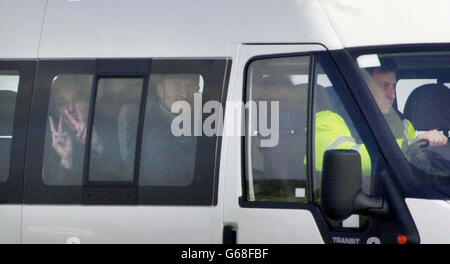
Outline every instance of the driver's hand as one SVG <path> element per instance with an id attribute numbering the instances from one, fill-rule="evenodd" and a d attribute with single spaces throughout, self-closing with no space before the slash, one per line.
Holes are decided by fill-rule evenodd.
<path id="1" fill-rule="evenodd" d="M 447 137 L 440 132 L 434 129 L 418 136 L 417 139 L 417 140 L 424 139 L 428 140 L 431 147 L 432 146 L 444 145 L 447 143 L 448 139 Z"/>

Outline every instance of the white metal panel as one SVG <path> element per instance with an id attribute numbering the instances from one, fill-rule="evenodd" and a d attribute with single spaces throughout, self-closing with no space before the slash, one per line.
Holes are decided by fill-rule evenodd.
<path id="1" fill-rule="evenodd" d="M 265 0 L 246 0 L 240 2 L 238 9 L 238 15 L 233 36 L 233 42 L 242 43 L 319 43 L 324 45 L 330 49 L 338 49 L 342 48 L 342 44 L 338 38 L 330 22 L 318 1 L 314 0 L 285 0 L 281 1 Z"/>
<path id="2" fill-rule="evenodd" d="M 22 205 L 0 205 L 0 243 L 15 244 L 20 243 L 21 225 L 21 216 L 22 214 L 21 209 Z"/>
<path id="3" fill-rule="evenodd" d="M 66 243 L 76 241 L 83 243 L 222 243 L 222 227 L 221 208 L 217 207 L 177 206 L 78 206 L 59 206 L 45 205 L 33 206 L 25 205 L 23 212 L 24 217 L 23 226 L 23 243 Z"/>
<path id="4" fill-rule="evenodd" d="M 400 0 L 396 1 L 380 0 L 359 1 L 355 0 L 287 0 L 282 2 L 267 0 L 224 1 L 216 0 L 171 0 L 167 1 L 157 0 L 112 1 L 104 0 L 48 0 L 47 10 L 45 0 L 0 0 L 0 31 L 4 37 L 0 47 L 0 58 L 34 58 L 38 55 L 43 58 L 94 57 L 204 57 L 230 56 L 229 47 L 231 39 L 237 43 L 320 43 L 331 49 L 339 49 L 343 47 L 411 43 L 429 43 L 450 42 L 450 17 L 447 12 L 450 8 L 450 2 L 445 0 L 418 1 Z M 40 49 L 38 53 L 39 41 L 44 13 L 46 14 Z"/>
<path id="5" fill-rule="evenodd" d="M 292 243 L 297 244 L 324 244 L 316 223 L 310 211 L 306 210 L 293 209 L 264 209 L 248 208 L 239 210 L 239 219 L 237 231 L 238 232 L 237 239 L 239 244 L 265 243 L 280 244 Z"/>
<path id="6" fill-rule="evenodd" d="M 321 1 L 329 14 L 339 36 L 342 40 L 345 47 L 394 44 L 415 43 L 429 43 L 450 42 L 450 17 L 449 13 L 450 7 L 450 1 L 446 0 L 430 0 L 426 1 L 420 0 L 367 0 L 363 1 L 357 0 L 321 0 Z"/>
<path id="7" fill-rule="evenodd" d="M 0 47 L 0 58 L 36 58 L 38 53 L 39 41 L 44 14 L 46 1 L 44 0 L 0 0 L 0 32 L 1 36 Z"/>
<path id="8" fill-rule="evenodd" d="M 77 57 L 81 58 L 96 57 L 209 57 L 228 56 L 228 50 L 232 28 L 232 14 L 235 1 L 209 0 L 152 0 L 115 1 L 105 0 L 85 0 L 71 1 L 49 0 L 48 4 L 39 57 L 44 58 L 56 58 Z"/>
<path id="9" fill-rule="evenodd" d="M 274 209 L 241 208 L 238 202 L 239 198 L 242 194 L 242 178 L 241 158 L 242 150 L 240 137 L 227 135 L 226 131 L 231 131 L 229 127 L 236 128 L 239 132 L 243 124 L 241 118 L 243 114 L 230 106 L 229 102 L 242 102 L 244 68 L 249 59 L 255 56 L 275 54 L 304 52 L 326 50 L 319 45 L 233 45 L 234 53 L 239 54 L 239 59 L 233 58 L 237 63 L 237 67 L 233 67 L 228 94 L 224 126 L 225 135 L 222 139 L 222 145 L 220 177 L 224 182 L 225 188 L 222 195 L 224 207 L 223 221 L 225 225 L 237 226 L 237 243 L 324 243 L 312 214 L 308 210 Z"/>
<path id="10" fill-rule="evenodd" d="M 62 206 L 46 206 L 38 205 L 34 206 L 28 205 L 23 205 L 22 237 L 22 243 L 66 243 L 71 240 L 85 241 L 85 237 L 89 235 L 90 230 L 85 227 L 86 211 L 84 210 L 80 210 L 80 207 L 68 205 Z"/>
<path id="11" fill-rule="evenodd" d="M 446 201 L 418 199 L 407 198 L 406 202 L 414 221 L 419 233 L 420 242 L 426 244 L 450 244 L 450 203 Z"/>

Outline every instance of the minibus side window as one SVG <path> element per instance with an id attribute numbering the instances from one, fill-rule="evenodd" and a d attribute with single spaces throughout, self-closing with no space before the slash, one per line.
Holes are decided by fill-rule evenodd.
<path id="1" fill-rule="evenodd" d="M 306 202 L 307 182 L 306 155 L 307 137 L 306 138 L 309 70 L 310 56 L 299 56 L 298 57 L 267 59 L 256 60 L 249 64 L 247 74 L 246 98 L 247 124 L 246 141 L 245 146 L 247 155 L 245 159 L 246 163 L 246 192 L 248 201 L 281 202 Z"/>
<path id="2" fill-rule="evenodd" d="M 194 96 L 201 98 L 203 89 L 202 75 L 197 74 L 151 74 L 149 88 L 151 92 L 147 102 L 146 116 L 143 134 L 140 169 L 139 185 L 144 186 L 187 186 L 191 184 L 194 177 L 195 161 L 198 135 L 196 137 L 194 131 L 198 131 L 198 126 L 201 130 L 201 112 L 194 111 Z M 178 109 L 182 109 L 178 115 Z"/>
<path id="3" fill-rule="evenodd" d="M 222 134 L 224 107 L 224 103 L 228 72 L 232 62 L 225 59 L 156 59 L 152 61 L 144 112 L 142 131 L 142 139 L 137 149 L 138 165 L 138 204 L 181 205 L 210 205 L 217 203 L 218 174 L 220 150 L 219 146 Z"/>
<path id="4" fill-rule="evenodd" d="M 62 74 L 54 77 L 51 84 L 50 93 L 45 141 L 42 176 L 43 180 L 46 185 L 82 185 L 84 158 L 87 121 L 89 110 L 89 104 L 91 93 L 92 75 L 84 74 Z"/>
<path id="5" fill-rule="evenodd" d="M 133 173 L 136 141 L 137 135 L 137 112 L 128 111 L 124 114 L 125 109 L 139 109 L 140 102 L 143 84 L 143 78 L 100 78 L 98 82 L 93 121 L 93 125 L 91 131 L 89 173 L 89 181 L 94 182 L 133 182 Z M 131 116 L 132 112 L 136 116 Z"/>
<path id="6" fill-rule="evenodd" d="M 33 138 L 28 146 L 30 160 L 26 175 L 24 200 L 28 203 L 51 204 L 124 204 L 163 205 L 216 205 L 218 198 L 218 179 L 220 156 L 221 132 L 229 72 L 231 67 L 231 60 L 225 58 L 209 59 L 132 59 L 84 60 L 42 60 L 38 67 L 32 106 L 30 133 Z"/>
<path id="7" fill-rule="evenodd" d="M 0 182 L 5 182 L 8 180 L 10 160 L 11 150 L 13 124 L 17 94 L 19 82 L 19 76 L 18 72 L 14 71 L 0 71 L 0 154 Z"/>

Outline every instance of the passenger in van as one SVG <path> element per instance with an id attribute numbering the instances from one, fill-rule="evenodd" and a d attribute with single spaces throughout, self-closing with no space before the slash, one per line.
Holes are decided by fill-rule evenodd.
<path id="1" fill-rule="evenodd" d="M 155 81 L 157 100 L 151 107 L 146 116 L 149 117 L 144 128 L 141 155 L 139 185 L 164 186 L 185 186 L 190 184 L 194 178 L 194 174 L 196 147 L 197 139 L 193 134 L 190 136 L 173 136 L 171 129 L 171 124 L 177 114 L 171 112 L 171 108 L 174 103 L 178 101 L 187 101 L 191 107 L 191 113 L 194 113 L 193 103 L 194 93 L 199 90 L 199 76 L 188 74 L 165 74 L 167 75 L 151 76 Z"/>
<path id="2" fill-rule="evenodd" d="M 403 149 L 413 142 L 422 139 L 428 140 L 430 146 L 443 145 L 447 144 L 447 137 L 435 130 L 429 131 L 416 137 L 414 126 L 409 120 L 402 118 L 402 116 L 393 106 L 396 96 L 396 88 L 397 80 L 394 64 L 386 64 L 380 67 L 368 68 L 367 73 L 366 80 L 378 106 L 383 114 L 399 146 Z M 358 151 L 361 155 L 363 175 L 371 175 L 371 164 L 370 157 L 366 148 L 363 144 L 358 144 L 351 132 L 343 117 L 337 113 L 329 110 L 327 111 L 322 111 L 316 114 L 316 170 L 322 170 L 323 154 L 327 149 L 353 149 Z"/>
<path id="3" fill-rule="evenodd" d="M 74 75 L 63 75 L 57 77 L 52 84 L 52 91 L 50 101 L 49 115 L 48 119 L 50 132 L 46 139 L 46 151 L 44 157 L 44 169 L 43 174 L 44 180 L 47 184 L 58 185 L 80 185 L 82 181 L 82 177 L 84 149 L 86 138 L 89 101 L 90 78 Z M 91 145 L 95 155 L 101 155 L 103 148 L 101 140 L 94 127 L 92 135 L 92 140 Z"/>

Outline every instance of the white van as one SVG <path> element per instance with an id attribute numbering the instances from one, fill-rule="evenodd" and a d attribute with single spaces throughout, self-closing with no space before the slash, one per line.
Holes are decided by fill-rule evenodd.
<path id="1" fill-rule="evenodd" d="M 348 0 L 228 0 L 144 0 L 122 1 L 94 0 L 0 0 L 0 114 L 1 118 L 0 215 L 0 243 L 374 243 L 450 243 L 450 195 L 449 144 L 434 145 L 418 138 L 431 129 L 447 137 L 450 126 L 449 96 L 450 72 L 450 2 L 443 0 L 420 1 Z M 389 64 L 395 65 L 394 93 L 389 106 L 397 118 L 410 121 L 415 139 L 399 145 L 394 127 L 379 108 L 367 77 L 370 69 Z M 342 133 L 353 141 L 353 147 L 327 146 L 327 159 L 319 146 L 332 133 Z M 181 115 L 194 118 L 193 122 L 168 123 Z M 320 112 L 336 115 L 328 122 L 318 122 Z M 176 129 L 195 132 L 190 136 L 173 134 Z M 191 112 L 182 107 L 194 102 L 197 107 Z M 173 102 L 185 101 L 173 114 Z M 335 125 L 339 119 L 344 130 L 337 132 Z M 324 128 L 331 132 L 319 136 L 318 130 Z M 255 118 L 270 114 L 268 119 Z"/>

